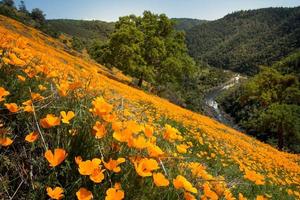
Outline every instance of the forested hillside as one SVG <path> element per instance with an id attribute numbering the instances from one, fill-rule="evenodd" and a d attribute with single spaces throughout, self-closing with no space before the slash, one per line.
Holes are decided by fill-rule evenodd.
<path id="1" fill-rule="evenodd" d="M 204 23 L 209 21 L 205 20 L 194 19 L 186 18 L 172 18 L 172 19 L 175 23 L 175 29 L 183 31 L 186 31 L 192 28 L 197 25 L 203 24 Z"/>
<path id="2" fill-rule="evenodd" d="M 198 25 L 187 31 L 187 44 L 191 55 L 199 62 L 207 62 L 209 65 L 220 68 L 233 70 L 241 73 L 252 74 L 256 73 L 259 65 L 270 65 L 274 62 L 287 55 L 296 49 L 300 47 L 300 7 L 294 8 L 270 8 L 236 12 L 228 15 L 221 19 Z"/>
<path id="3" fill-rule="evenodd" d="M 47 20 L 47 21 L 51 26 L 52 28 L 58 32 L 64 33 L 74 37 L 77 37 L 85 41 L 90 40 L 107 40 L 108 36 L 113 32 L 114 28 L 114 23 L 112 22 L 107 22 L 96 20 L 89 21 L 87 20 L 83 20 L 61 19 L 56 19 L 54 20 Z"/>
<path id="4" fill-rule="evenodd" d="M 265 67 L 261 68 L 259 73 L 241 85 L 226 92 L 220 100 L 225 110 L 235 118 L 236 122 L 250 134 L 281 149 L 283 149 L 299 153 L 300 151 L 300 90 L 299 77 L 300 50 L 288 56 L 269 67 Z"/>
<path id="5" fill-rule="evenodd" d="M 107 40 L 109 36 L 114 30 L 115 22 L 108 22 L 96 20 L 85 20 L 63 19 L 52 19 L 47 21 L 55 31 L 67 34 L 74 37 L 77 37 L 84 40 L 94 39 Z M 175 23 L 175 29 L 179 30 L 186 31 L 192 28 L 197 25 L 207 22 L 207 20 L 203 20 L 184 18 L 171 18 Z"/>

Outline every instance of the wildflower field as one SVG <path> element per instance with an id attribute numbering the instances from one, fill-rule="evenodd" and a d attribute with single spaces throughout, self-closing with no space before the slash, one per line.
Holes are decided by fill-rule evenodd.
<path id="1" fill-rule="evenodd" d="M 206 117 L 174 105 L 165 100 L 124 84 L 130 82 L 130 78 L 119 73 L 114 73 L 90 60 L 86 60 L 78 54 L 65 49 L 64 45 L 34 29 L 25 26 L 13 20 L 0 16 L 0 199 L 104 199 L 108 200 L 131 199 L 135 200 L 154 199 L 200 199 L 204 200 L 227 199 L 254 199 L 258 200 L 269 199 L 283 200 L 300 199 L 300 156 L 279 151 L 268 145 Z"/>

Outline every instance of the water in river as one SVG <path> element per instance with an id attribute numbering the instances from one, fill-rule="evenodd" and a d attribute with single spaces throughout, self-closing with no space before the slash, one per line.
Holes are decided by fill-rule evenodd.
<path id="1" fill-rule="evenodd" d="M 225 83 L 221 85 L 210 90 L 207 94 L 205 98 L 206 109 L 206 114 L 214 118 L 218 121 L 234 128 L 239 129 L 240 129 L 234 122 L 232 118 L 222 110 L 216 100 L 216 99 L 220 94 L 222 92 L 225 90 L 229 89 L 229 88 L 234 86 L 240 82 L 241 76 L 238 74 Z"/>

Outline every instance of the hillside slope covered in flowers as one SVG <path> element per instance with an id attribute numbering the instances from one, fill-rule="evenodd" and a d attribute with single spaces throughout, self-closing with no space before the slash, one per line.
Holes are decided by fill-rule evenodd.
<path id="1" fill-rule="evenodd" d="M 165 100 L 122 83 L 131 81 L 124 76 L 117 75 L 90 60 L 85 60 L 75 53 L 65 51 L 63 44 L 33 29 L 0 15 L 0 162 L 0 199 L 45 199 L 49 198 L 56 199 L 133 199 L 285 199 L 300 199 L 300 156 L 279 151 L 268 145 L 206 117 L 177 106 Z"/>

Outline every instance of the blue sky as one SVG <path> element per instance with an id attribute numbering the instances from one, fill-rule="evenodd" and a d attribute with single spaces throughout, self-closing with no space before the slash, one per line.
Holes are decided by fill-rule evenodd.
<path id="1" fill-rule="evenodd" d="M 165 13 L 170 17 L 182 17 L 202 19 L 212 20 L 220 18 L 229 13 L 240 10 L 244 10 L 268 7 L 291 7 L 300 6 L 300 0 L 24 0 L 28 10 L 36 7 L 41 8 L 46 14 L 46 18 L 51 19 L 55 18 L 84 19 L 96 19 L 106 21 L 115 21 L 119 19 L 117 17 L 132 14 L 141 15 L 144 10 L 149 10 L 156 13 Z M 17 0 L 16 2 L 17 6 L 21 0 Z"/>

